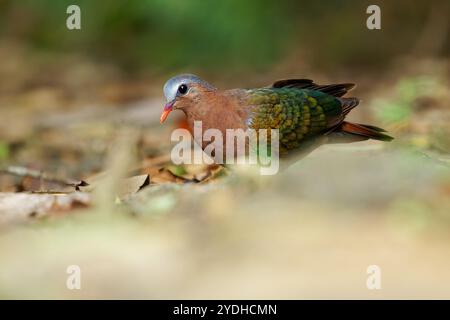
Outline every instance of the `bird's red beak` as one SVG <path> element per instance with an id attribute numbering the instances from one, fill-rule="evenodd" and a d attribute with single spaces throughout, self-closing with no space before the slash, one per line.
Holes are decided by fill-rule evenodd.
<path id="1" fill-rule="evenodd" d="M 165 121 L 169 114 L 173 109 L 172 109 L 174 102 L 175 101 L 172 101 L 165 104 L 164 109 L 162 113 L 160 118 L 160 122 L 161 124 Z"/>

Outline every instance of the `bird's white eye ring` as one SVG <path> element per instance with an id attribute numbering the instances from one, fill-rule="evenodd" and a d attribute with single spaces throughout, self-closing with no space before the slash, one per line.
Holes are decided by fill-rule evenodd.
<path id="1" fill-rule="evenodd" d="M 178 88 L 178 90 L 177 90 L 180 95 L 184 95 L 188 92 L 188 88 L 187 85 L 183 84 L 181 84 Z"/>

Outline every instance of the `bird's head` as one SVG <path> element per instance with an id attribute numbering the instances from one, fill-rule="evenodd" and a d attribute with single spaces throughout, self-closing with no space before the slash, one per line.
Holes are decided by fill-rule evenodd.
<path id="1" fill-rule="evenodd" d="M 166 102 L 164 109 L 161 115 L 160 122 L 163 123 L 166 119 L 171 111 L 178 109 L 182 110 L 186 110 L 186 108 L 193 106 L 199 101 L 202 93 L 215 90 L 215 88 L 205 81 L 192 74 L 184 74 L 173 77 L 166 82 L 163 89 Z"/>

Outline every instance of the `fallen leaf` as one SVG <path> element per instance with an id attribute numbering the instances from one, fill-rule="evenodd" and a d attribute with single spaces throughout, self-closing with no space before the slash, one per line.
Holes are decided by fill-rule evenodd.
<path id="1" fill-rule="evenodd" d="M 119 198 L 123 198 L 135 193 L 136 193 L 142 189 L 150 184 L 150 176 L 147 174 L 143 174 L 145 175 L 141 175 L 128 178 L 123 180 L 120 185 L 119 188 L 119 195 L 118 193 Z"/>

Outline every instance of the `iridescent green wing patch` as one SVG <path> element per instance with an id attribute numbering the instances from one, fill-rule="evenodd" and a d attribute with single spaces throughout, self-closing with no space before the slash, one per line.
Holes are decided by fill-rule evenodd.
<path id="1" fill-rule="evenodd" d="M 293 149 L 296 148 L 307 138 L 320 133 L 326 130 L 331 120 L 341 116 L 342 110 L 340 102 L 334 97 L 317 91 L 303 89 L 283 88 L 263 88 L 261 89 L 250 90 L 249 99 L 248 103 L 254 108 L 248 121 L 249 127 L 256 130 L 263 129 L 279 129 L 280 139 L 280 151 Z"/>

